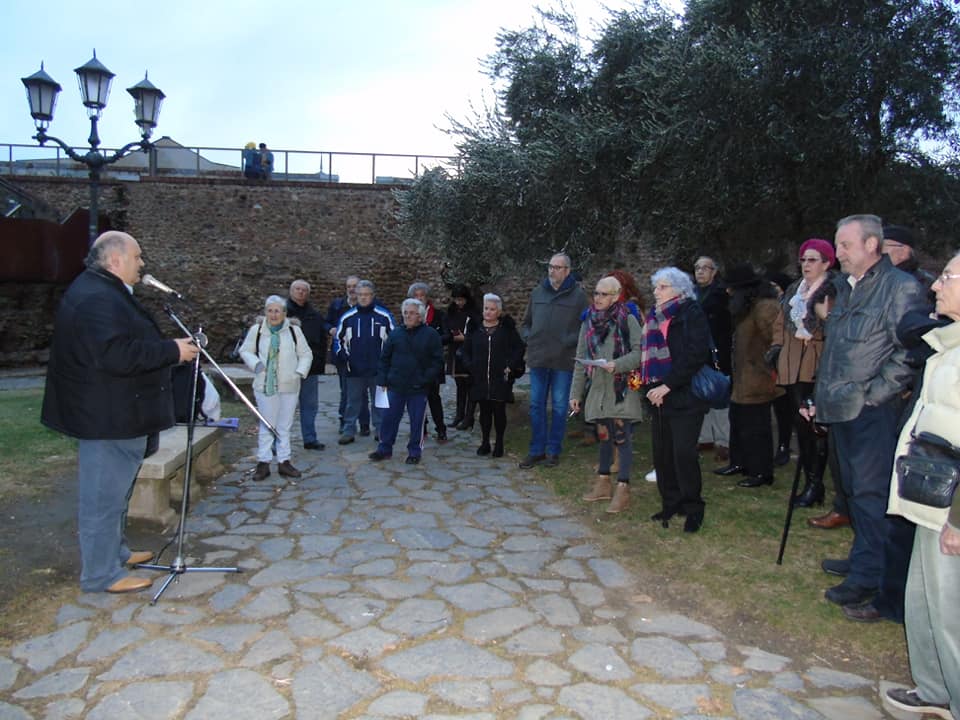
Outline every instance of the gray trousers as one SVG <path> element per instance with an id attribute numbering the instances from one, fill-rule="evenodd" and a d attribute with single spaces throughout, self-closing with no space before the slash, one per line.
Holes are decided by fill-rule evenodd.
<path id="1" fill-rule="evenodd" d="M 730 448 L 730 427 L 728 409 L 710 409 L 705 415 L 698 440 L 699 444 L 709 443 L 726 448 Z"/>
<path id="2" fill-rule="evenodd" d="M 960 556 L 943 554 L 939 547 L 939 532 L 917 526 L 906 591 L 905 621 L 911 671 L 919 697 L 928 702 L 949 704 L 953 716 L 960 719 L 960 614 L 957 610 L 960 599 Z"/>

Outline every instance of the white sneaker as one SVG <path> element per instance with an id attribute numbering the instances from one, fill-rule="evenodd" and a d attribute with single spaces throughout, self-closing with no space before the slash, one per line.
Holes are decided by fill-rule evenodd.
<path id="1" fill-rule="evenodd" d="M 656 482 L 657 478 L 656 470 L 654 469 L 647 473 L 645 476 L 646 481 L 651 482 Z"/>

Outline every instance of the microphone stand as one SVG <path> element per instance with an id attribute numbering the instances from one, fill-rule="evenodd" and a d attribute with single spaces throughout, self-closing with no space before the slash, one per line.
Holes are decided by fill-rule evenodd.
<path id="1" fill-rule="evenodd" d="M 196 333 L 190 331 L 167 303 L 162 307 L 166 313 L 183 332 L 191 337 L 200 350 L 194 359 L 191 386 L 191 410 L 187 426 L 186 456 L 184 470 L 184 479 L 179 522 L 176 536 L 177 546 L 175 559 L 168 565 L 144 563 L 135 565 L 136 568 L 169 573 L 167 577 L 151 600 L 149 605 L 156 605 L 159 599 L 173 581 L 179 582 L 180 575 L 190 572 L 207 572 L 240 573 L 240 569 L 236 567 L 211 567 L 187 566 L 184 559 L 183 549 L 192 475 L 193 443 L 197 412 L 196 391 L 200 375 L 200 358 L 201 354 L 209 361 L 236 395 L 267 428 L 277 437 L 277 431 L 263 416 L 206 351 L 207 339 L 199 326 Z M 167 549 L 169 543 L 158 553 L 158 557 Z"/>

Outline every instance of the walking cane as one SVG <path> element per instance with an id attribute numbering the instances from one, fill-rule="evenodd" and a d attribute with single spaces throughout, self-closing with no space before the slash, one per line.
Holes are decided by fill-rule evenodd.
<path id="1" fill-rule="evenodd" d="M 798 456 L 793 482 L 790 495 L 788 502 L 788 506 L 777 559 L 776 564 L 781 565 L 783 558 L 792 519 L 793 511 L 800 480 L 803 463 L 801 457 Z"/>

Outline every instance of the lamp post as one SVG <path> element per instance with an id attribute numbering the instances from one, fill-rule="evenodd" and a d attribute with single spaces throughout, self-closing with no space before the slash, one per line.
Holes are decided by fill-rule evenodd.
<path id="1" fill-rule="evenodd" d="M 138 149 L 146 153 L 153 147 L 149 139 L 157 122 L 164 94 L 146 78 L 126 90 L 135 100 L 135 121 L 141 132 L 141 140 L 129 143 L 112 154 L 107 154 L 99 150 L 98 122 L 102 111 L 106 106 L 114 73 L 110 72 L 97 58 L 94 50 L 93 58 L 76 69 L 82 100 L 91 122 L 91 130 L 88 138 L 89 150 L 82 155 L 56 137 L 47 134 L 46 129 L 52 121 L 57 97 L 62 88 L 44 70 L 42 62 L 40 71 L 22 80 L 27 92 L 31 115 L 35 121 L 37 133 L 33 138 L 42 146 L 49 140 L 60 146 L 70 158 L 88 167 L 90 180 L 89 241 L 91 246 L 98 234 L 98 203 L 100 174 L 103 167 L 112 164 Z"/>

